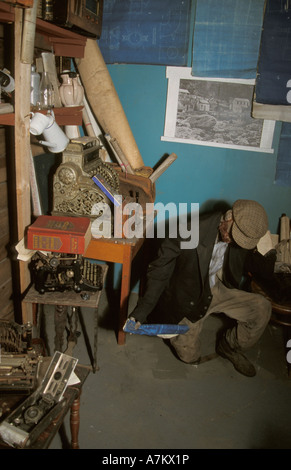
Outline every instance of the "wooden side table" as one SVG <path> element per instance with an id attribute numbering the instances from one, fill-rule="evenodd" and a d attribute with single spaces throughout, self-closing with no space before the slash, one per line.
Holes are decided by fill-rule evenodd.
<path id="1" fill-rule="evenodd" d="M 86 251 L 83 256 L 90 259 L 104 261 L 110 263 L 117 263 L 122 265 L 121 284 L 119 311 L 119 317 L 117 335 L 117 341 L 120 346 L 125 344 L 126 333 L 122 330 L 126 321 L 128 313 L 128 304 L 130 292 L 130 283 L 131 279 L 132 263 L 137 254 L 146 242 L 145 236 L 140 238 L 125 239 L 107 238 L 96 239 L 92 238 Z M 38 293 L 32 288 L 24 298 L 24 302 L 30 302 L 34 304 L 41 304 L 50 303 L 56 305 L 73 305 L 70 297 L 64 304 L 60 297 L 67 293 L 50 293 L 42 295 Z M 23 321 L 24 325 L 29 319 L 23 315 Z M 79 306 L 89 306 L 84 301 Z M 148 258 L 146 253 L 145 258 Z"/>
<path id="2" fill-rule="evenodd" d="M 121 288 L 120 297 L 120 305 L 117 338 L 118 345 L 124 345 L 126 334 L 123 330 L 123 327 L 126 321 L 128 313 L 128 303 L 130 291 L 131 269 L 133 260 L 144 244 L 146 239 L 144 236 L 143 238 L 121 239 L 112 238 L 108 239 L 103 238 L 97 239 L 92 239 L 84 256 L 87 258 L 122 264 Z"/>

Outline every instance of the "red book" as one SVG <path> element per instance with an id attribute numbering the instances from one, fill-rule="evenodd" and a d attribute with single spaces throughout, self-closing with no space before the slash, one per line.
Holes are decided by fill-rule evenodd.
<path id="1" fill-rule="evenodd" d="M 48 216 L 44 215 L 38 217 L 36 221 L 28 228 L 27 237 L 27 248 L 32 250 L 41 251 L 59 252 L 73 254 L 84 254 L 91 239 L 91 222 L 89 218 L 83 217 Z"/>

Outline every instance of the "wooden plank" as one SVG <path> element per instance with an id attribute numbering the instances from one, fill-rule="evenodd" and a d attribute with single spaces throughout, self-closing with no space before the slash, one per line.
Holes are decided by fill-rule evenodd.
<path id="1" fill-rule="evenodd" d="M 43 20 L 38 17 L 36 24 L 36 31 L 41 33 L 41 34 L 56 38 L 65 38 L 67 43 L 70 42 L 74 43 L 75 41 L 81 44 L 86 44 L 87 38 L 72 31 L 58 26 L 52 23 Z"/>
<path id="2" fill-rule="evenodd" d="M 49 42 L 51 43 L 54 50 L 54 54 L 57 56 L 63 56 L 75 58 L 83 58 L 85 49 L 86 39 L 80 38 L 82 39 L 70 39 L 70 43 L 66 38 L 53 37 L 49 37 Z"/>
<path id="3" fill-rule="evenodd" d="M 30 134 L 29 129 L 30 107 L 30 64 L 22 64 L 20 58 L 22 30 L 22 10 L 16 7 L 15 12 L 14 35 L 15 85 L 15 147 L 16 199 L 18 241 L 24 237 L 25 229 L 31 223 L 30 196 L 29 172 L 30 164 Z M 19 272 L 20 282 L 19 286 L 20 292 L 18 295 L 24 292 L 30 284 L 30 273 L 27 263 L 19 262 Z M 22 317 L 28 320 L 32 320 L 32 311 L 27 311 L 26 305 L 22 305 Z"/>
<path id="4" fill-rule="evenodd" d="M 67 125 L 82 125 L 82 112 L 83 106 L 77 106 L 75 107 L 70 107 L 54 108 L 55 118 L 56 116 L 56 121 L 60 126 Z M 15 126 L 15 117 L 14 113 L 9 113 L 7 114 L 0 114 L 0 124 L 4 125 L 8 125 Z M 43 111 L 37 111 L 40 112 L 45 112 Z"/>
<path id="5" fill-rule="evenodd" d="M 174 152 L 167 157 L 149 177 L 149 178 L 152 182 L 153 183 L 160 177 L 162 173 L 164 173 L 169 166 L 177 159 L 177 156 Z"/>
<path id="6" fill-rule="evenodd" d="M 0 114 L 0 124 L 3 125 L 9 125 L 14 126 L 15 124 L 15 117 L 14 113 L 7 113 L 5 114 Z"/>
<path id="7" fill-rule="evenodd" d="M 13 5 L 1 1 L 0 4 L 0 18 L 1 22 L 13 22 L 15 18 L 15 9 L 13 6 Z"/>
<path id="8" fill-rule="evenodd" d="M 33 3 L 33 0 L 4 0 L 4 3 L 7 3 L 15 5 L 19 5 L 25 7 L 32 7 Z"/>
<path id="9" fill-rule="evenodd" d="M 98 307 L 99 302 L 102 291 L 99 291 L 90 293 L 90 298 L 87 300 L 83 300 L 79 293 L 76 293 L 72 291 L 56 292 L 48 292 L 41 294 L 36 291 L 34 287 L 31 287 L 25 297 L 24 300 L 25 303 L 41 304 L 48 305 L 57 305 L 81 307 L 90 308 L 94 308 Z"/>
<path id="10" fill-rule="evenodd" d="M 56 121 L 60 126 L 67 125 L 82 125 L 82 112 L 83 106 L 74 106 L 70 107 L 55 107 L 53 110 L 56 120 Z M 48 111 L 43 110 L 38 110 L 37 112 L 44 114 L 48 113 L 46 112 Z M 1 120 L 1 115 L 0 118 Z"/>
<path id="11" fill-rule="evenodd" d="M 30 64 L 22 64 L 20 58 L 21 45 L 22 17 L 20 9 L 16 9 L 15 16 L 18 17 L 18 21 L 15 21 L 15 77 L 15 155 L 16 177 L 17 208 L 18 218 L 18 239 L 23 238 L 25 229 L 30 223 L 30 196 L 29 175 L 30 153 L 29 125 L 30 109 L 30 94 L 25 92 L 25 90 L 30 90 Z"/>

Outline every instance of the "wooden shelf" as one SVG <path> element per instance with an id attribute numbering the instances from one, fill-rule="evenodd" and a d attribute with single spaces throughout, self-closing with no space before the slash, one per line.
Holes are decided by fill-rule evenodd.
<path id="1" fill-rule="evenodd" d="M 53 110 L 56 118 L 56 122 L 61 126 L 66 125 L 78 125 L 76 126 L 82 125 L 82 112 L 83 106 L 75 106 L 77 107 L 72 107 L 54 108 Z M 0 125 L 6 125 L 15 126 L 15 117 L 14 113 L 9 113 L 5 114 L 0 114 Z M 46 111 L 35 111 L 37 112 L 46 113 Z"/>
<path id="2" fill-rule="evenodd" d="M 83 58 L 86 44 L 87 38 L 86 36 L 82 36 L 69 30 L 55 25 L 46 21 L 37 18 L 36 25 L 36 32 L 47 38 L 48 41 L 53 48 L 54 54 L 57 56 L 62 56 L 76 58 Z"/>
<path id="3" fill-rule="evenodd" d="M 57 26 L 53 24 L 37 18 L 36 25 L 36 32 L 37 32 L 44 36 L 53 48 L 55 55 L 61 56 L 82 58 L 84 55 L 84 51 L 87 39 L 87 37 L 77 34 L 71 31 Z M 54 111 L 58 125 L 82 125 L 82 106 L 76 107 L 64 108 L 55 108 Z M 15 20 L 15 7 L 11 4 L 0 1 L 0 22 L 5 23 L 13 23 Z M 15 126 L 15 117 L 14 113 L 9 113 L 5 114 L 0 114 L 0 125 L 6 125 Z"/>
<path id="4" fill-rule="evenodd" d="M 60 126 L 67 125 L 82 125 L 82 112 L 83 106 L 75 106 L 71 107 L 54 108 L 53 111 L 55 115 L 56 121 Z M 46 111 L 36 111 L 39 112 L 46 113 Z"/>
<path id="5" fill-rule="evenodd" d="M 76 33 L 68 29 L 63 28 L 41 19 L 37 18 L 36 23 L 36 32 L 44 36 L 52 47 L 56 56 L 62 56 L 76 58 L 80 58 L 84 57 L 84 53 L 87 37 Z M 15 6 L 0 1 L 0 22 L 5 23 L 13 23 L 15 19 Z"/>
<path id="6" fill-rule="evenodd" d="M 14 6 L 11 4 L 0 2 L 0 22 L 7 23 L 13 23 L 15 19 L 15 15 Z"/>
<path id="7" fill-rule="evenodd" d="M 12 165 L 14 175 L 9 182 L 13 193 L 13 207 L 9 208 L 9 217 L 12 216 L 13 226 L 13 239 L 21 240 L 24 236 L 26 229 L 31 223 L 31 196 L 30 179 L 31 153 L 32 147 L 29 126 L 30 100 L 30 64 L 23 63 L 21 56 L 23 42 L 22 42 L 24 6 L 28 6 L 30 0 L 15 0 L 14 4 L 0 1 L 0 22 L 4 25 L 3 30 L 5 41 L 4 47 L 11 50 L 11 60 L 9 66 L 13 72 L 15 81 L 14 100 L 14 113 L 0 114 L 0 125 L 13 126 L 14 132 L 9 135 L 13 161 Z M 53 24 L 37 18 L 36 23 L 36 34 L 39 45 L 34 44 L 37 54 L 41 50 L 53 52 L 57 56 L 72 58 L 82 58 L 84 55 L 87 37 L 75 33 L 70 30 L 56 26 Z M 27 318 L 32 319 L 32 311 L 31 306 L 21 301 L 23 296 L 31 282 L 31 275 L 27 263 L 21 262 L 17 264 L 16 275 L 17 280 L 13 296 L 16 300 L 22 315 L 22 319 Z M 82 106 L 69 108 L 55 108 L 54 112 L 59 125 L 82 125 Z M 13 32 L 13 41 L 11 40 Z"/>
<path id="8" fill-rule="evenodd" d="M 9 125 L 14 126 L 15 124 L 15 118 L 14 113 L 9 113 L 5 114 L 1 114 L 0 117 L 0 124 L 3 125 Z"/>
<path id="9" fill-rule="evenodd" d="M 4 0 L 4 3 L 12 4 L 24 7 L 33 7 L 33 0 Z"/>

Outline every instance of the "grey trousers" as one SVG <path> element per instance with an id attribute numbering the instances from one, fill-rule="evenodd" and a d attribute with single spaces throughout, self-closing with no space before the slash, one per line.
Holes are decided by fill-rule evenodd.
<path id="1" fill-rule="evenodd" d="M 198 360 L 201 355 L 200 348 L 200 336 L 204 323 L 208 316 L 214 313 L 222 313 L 231 318 L 238 321 L 235 327 L 226 331 L 226 340 L 233 349 L 238 350 L 245 350 L 253 346 L 259 339 L 263 333 L 270 319 L 271 313 L 271 303 L 261 295 L 225 287 L 218 278 L 215 285 L 212 289 L 213 298 L 209 308 L 205 316 L 200 320 L 194 323 L 190 322 L 186 317 L 179 323 L 188 325 L 190 329 L 186 334 L 173 337 L 170 341 L 182 361 L 189 363 Z"/>

